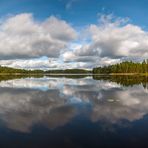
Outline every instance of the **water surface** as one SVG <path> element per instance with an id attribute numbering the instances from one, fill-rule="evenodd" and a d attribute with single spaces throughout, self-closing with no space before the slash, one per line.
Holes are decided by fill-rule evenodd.
<path id="1" fill-rule="evenodd" d="M 33 147 L 37 148 L 41 147 L 62 148 L 87 148 L 110 147 L 148 147 L 148 93 L 147 86 L 148 84 L 147 77 L 129 76 L 114 76 L 110 77 L 106 76 L 102 77 L 98 76 L 74 77 L 72 76 L 67 78 L 63 76 L 56 77 L 43 77 L 35 78 L 31 77 L 29 78 L 25 77 L 19 78 L 0 78 L 0 147 L 26 147 L 28 148 Z"/>

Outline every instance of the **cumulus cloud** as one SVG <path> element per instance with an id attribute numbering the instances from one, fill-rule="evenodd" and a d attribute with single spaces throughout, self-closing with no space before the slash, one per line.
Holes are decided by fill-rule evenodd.
<path id="1" fill-rule="evenodd" d="M 126 60 L 142 61 L 143 59 L 148 58 L 148 32 L 144 30 L 139 26 L 130 23 L 128 18 L 119 18 L 112 15 L 100 15 L 99 19 L 97 24 L 90 24 L 81 31 L 77 31 L 69 24 L 65 21 L 55 17 L 51 16 L 45 20 L 40 22 L 35 19 L 32 14 L 28 13 L 20 14 L 6 18 L 4 20 L 0 25 L 0 65 L 9 66 L 11 67 L 36 69 L 39 68 L 46 69 L 50 68 L 54 69 L 63 68 L 92 68 L 97 66 L 117 63 Z M 46 60 L 35 59 L 44 56 L 46 56 L 50 59 L 45 61 Z"/>
<path id="2" fill-rule="evenodd" d="M 129 23 L 128 18 L 116 18 L 115 16 L 111 15 L 101 15 L 99 19 L 98 24 L 90 24 L 85 31 L 87 32 L 85 38 L 89 40 L 87 42 L 82 44 L 79 48 L 76 48 L 72 51 L 65 53 L 64 58 L 65 61 L 74 61 L 72 60 L 90 63 L 90 61 L 92 65 L 106 65 L 116 63 L 120 61 L 131 59 L 130 60 L 136 59 L 138 60 L 142 60 L 141 56 L 142 58 L 148 58 L 148 32 L 145 31 L 139 26 L 132 24 Z"/>
<path id="3" fill-rule="evenodd" d="M 70 41 L 76 39 L 76 32 L 72 27 L 72 26 L 65 21 L 60 19 L 53 16 L 51 16 L 45 20 L 41 22 L 39 22 L 34 19 L 32 14 L 26 13 L 22 13 L 24 14 L 19 14 L 15 16 L 11 16 L 7 18 L 1 23 L 0 28 L 0 58 L 28 58 L 44 56 L 53 57 L 59 57 L 62 50 L 66 48 Z"/>
<path id="4" fill-rule="evenodd" d="M 140 27 L 130 24 L 128 24 L 124 26 L 117 25 L 116 23 L 109 23 L 102 26 L 91 25 L 89 29 L 92 36 L 92 44 L 93 48 L 99 51 L 101 57 L 112 57 L 114 58 L 131 56 L 134 57 L 139 57 L 143 56 L 146 57 L 148 52 L 148 33 L 143 31 Z"/>
<path id="5" fill-rule="evenodd" d="M 140 27 L 129 23 L 124 23 L 128 20 L 126 19 L 117 19 L 114 21 L 112 21 L 114 17 L 112 16 L 108 17 L 103 15 L 100 19 L 101 21 L 101 25 L 90 25 L 89 30 L 92 36 L 92 42 L 91 46 L 92 46 L 97 50 L 100 52 L 100 56 L 103 57 L 110 57 L 114 58 L 121 57 L 142 57 L 140 56 L 147 57 L 148 55 L 148 33 L 145 31 Z"/>
<path id="6" fill-rule="evenodd" d="M 83 67 L 87 68 L 90 68 L 89 64 L 84 62 L 67 62 L 63 63 L 63 62 L 56 58 L 52 58 L 48 59 L 36 58 L 38 59 L 16 59 L 4 60 L 0 60 L 0 65 L 3 66 L 19 68 L 24 69 L 40 69 L 45 70 L 56 69 L 60 69 L 77 68 L 85 68 Z"/>
<path id="7" fill-rule="evenodd" d="M 40 59 L 20 59 L 4 60 L 0 60 L 0 65 L 3 66 L 13 67 L 17 68 L 30 69 L 45 69 L 54 68 L 58 66 L 59 65 L 58 61 L 57 61 L 54 59 L 50 60 L 50 61 L 47 59 L 44 60 L 39 58 Z"/>

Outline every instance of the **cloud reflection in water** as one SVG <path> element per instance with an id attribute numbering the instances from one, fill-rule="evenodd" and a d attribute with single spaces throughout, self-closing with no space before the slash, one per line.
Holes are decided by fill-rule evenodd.
<path id="1" fill-rule="evenodd" d="M 10 129 L 22 132 L 30 132 L 32 127 L 35 125 L 42 125 L 52 129 L 68 124 L 71 120 L 80 114 L 86 113 L 88 119 L 92 122 L 102 121 L 111 123 L 116 124 L 122 120 L 126 120 L 130 122 L 141 119 L 145 115 L 147 115 L 148 111 L 148 101 L 147 97 L 148 93 L 141 85 L 135 85 L 132 87 L 124 87 L 114 82 L 102 81 L 98 81 L 88 77 L 81 79 L 54 78 L 45 78 L 29 78 L 12 80 L 4 81 L 0 82 L 0 120 Z M 87 104 L 91 106 L 91 109 L 89 113 L 87 112 Z M 82 108 L 78 107 L 81 103 Z M 86 110 L 83 111 L 84 107 Z"/>

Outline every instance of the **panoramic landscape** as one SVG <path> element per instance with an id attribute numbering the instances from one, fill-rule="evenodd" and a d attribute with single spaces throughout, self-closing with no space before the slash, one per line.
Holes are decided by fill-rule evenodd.
<path id="1" fill-rule="evenodd" d="M 2 0 L 0 3 L 0 132 L 0 147 L 9 148 L 95 148 L 137 148 L 148 147 L 148 142 L 147 138 L 148 132 L 148 30 L 148 22 L 145 16 L 148 12 L 147 6 L 148 1 L 144 0 L 139 1 L 129 0 L 91 0 L 10 0 Z"/>

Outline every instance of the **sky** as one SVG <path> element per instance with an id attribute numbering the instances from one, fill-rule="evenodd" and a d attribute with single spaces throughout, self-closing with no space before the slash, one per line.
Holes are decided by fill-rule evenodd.
<path id="1" fill-rule="evenodd" d="M 0 3 L 0 65 L 18 68 L 33 69 L 55 69 L 78 68 L 85 68 L 90 69 L 94 67 L 118 63 L 126 60 L 141 61 L 144 59 L 148 58 L 148 20 L 146 16 L 148 12 L 147 6 L 148 2 L 147 0 L 136 1 L 134 0 L 64 0 L 1 0 Z"/>

